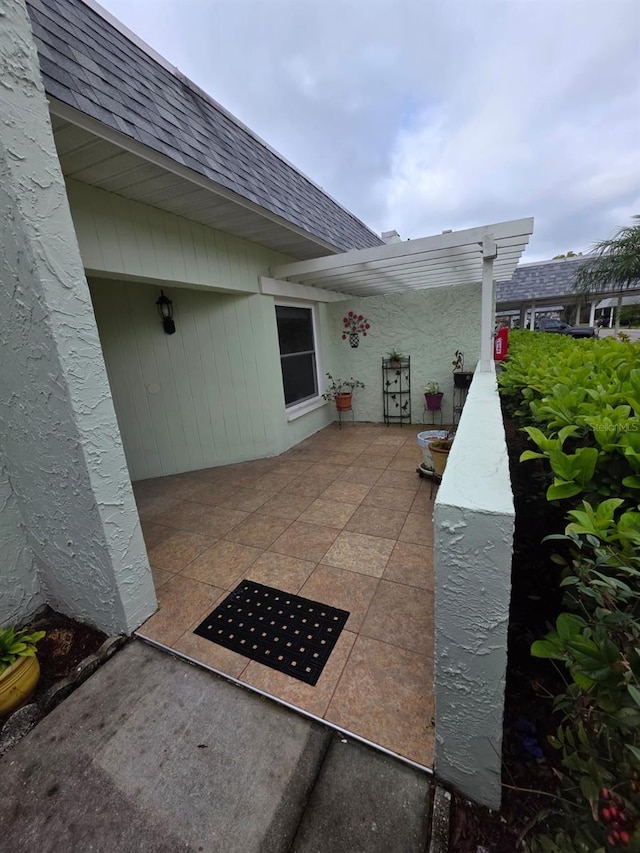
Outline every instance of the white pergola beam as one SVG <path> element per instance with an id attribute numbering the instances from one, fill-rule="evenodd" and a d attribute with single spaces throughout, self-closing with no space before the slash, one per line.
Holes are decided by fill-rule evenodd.
<path id="1" fill-rule="evenodd" d="M 422 253 L 442 249 L 452 249 L 480 243 L 489 235 L 498 242 L 502 239 L 524 237 L 528 239 L 533 230 L 533 217 L 453 232 L 366 249 L 354 250 L 332 256 L 278 266 L 270 270 L 273 278 L 284 279 L 331 269 L 337 270 L 352 265 L 383 261 L 393 258 L 411 258 Z"/>
<path id="2" fill-rule="evenodd" d="M 260 276 L 260 285 L 261 293 L 277 297 L 301 299 L 306 301 L 327 302 L 325 303 L 348 300 L 350 296 L 341 292 L 327 290 L 320 288 L 302 285 L 293 282 L 276 280 L 268 277 Z"/>

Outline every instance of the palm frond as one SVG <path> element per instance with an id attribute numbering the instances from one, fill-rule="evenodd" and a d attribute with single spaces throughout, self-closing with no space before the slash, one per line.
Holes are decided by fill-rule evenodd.
<path id="1" fill-rule="evenodd" d="M 613 237 L 595 244 L 588 259 L 577 272 L 573 286 L 574 290 L 585 295 L 606 291 L 627 289 L 633 286 L 640 286 L 640 224 L 620 228 Z"/>

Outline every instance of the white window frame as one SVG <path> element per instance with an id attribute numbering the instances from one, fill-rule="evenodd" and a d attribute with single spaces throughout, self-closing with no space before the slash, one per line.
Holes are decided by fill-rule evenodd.
<path id="1" fill-rule="evenodd" d="M 318 389 L 318 394 L 303 401 L 289 404 L 285 406 L 288 421 L 292 421 L 327 404 L 327 401 L 322 398 L 324 388 L 320 349 L 320 340 L 318 314 L 318 304 L 293 300 L 284 300 L 278 299 L 274 304 L 274 312 L 276 320 L 276 334 L 277 332 L 277 307 L 294 307 L 310 309 L 311 313 L 317 383 Z M 278 348 L 279 360 L 281 365 L 281 355 L 278 339 Z M 284 382 L 281 370 L 281 379 L 284 394 Z"/>

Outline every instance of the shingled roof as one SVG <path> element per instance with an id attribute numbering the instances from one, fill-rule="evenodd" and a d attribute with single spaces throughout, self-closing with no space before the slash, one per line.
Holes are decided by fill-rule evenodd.
<path id="1" fill-rule="evenodd" d="M 570 258 L 519 265 L 510 280 L 497 282 L 496 291 L 496 301 L 498 305 L 508 303 L 553 299 L 557 297 L 569 296 L 574 297 L 573 285 L 577 271 L 588 259 L 587 257 Z"/>
<path id="2" fill-rule="evenodd" d="M 156 59 L 82 0 L 26 0 L 37 45 L 43 82 L 48 95 L 163 155 L 341 251 L 383 245 L 382 240 L 362 222 L 326 194 L 197 87 L 166 63 Z"/>

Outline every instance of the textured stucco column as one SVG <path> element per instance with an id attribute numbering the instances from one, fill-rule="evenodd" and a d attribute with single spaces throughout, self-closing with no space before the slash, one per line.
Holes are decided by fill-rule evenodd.
<path id="1" fill-rule="evenodd" d="M 437 498 L 434 515 L 435 539 L 435 770 L 439 777 L 479 803 L 499 809 L 501 798 L 501 755 L 514 519 L 507 451 L 494 371 L 474 376 Z"/>
<path id="2" fill-rule="evenodd" d="M 34 555 L 47 602 L 69 614 L 87 620 L 109 632 L 134 630 L 155 608 L 155 595 L 110 393 L 91 304 L 56 152 L 28 16 L 22 0 L 0 4 L 0 304 L 0 444 L 15 501 Z"/>

